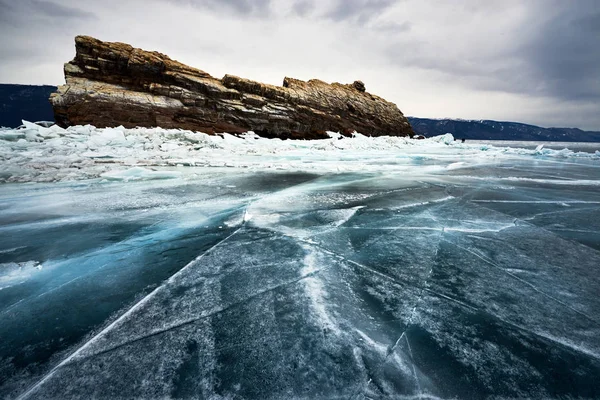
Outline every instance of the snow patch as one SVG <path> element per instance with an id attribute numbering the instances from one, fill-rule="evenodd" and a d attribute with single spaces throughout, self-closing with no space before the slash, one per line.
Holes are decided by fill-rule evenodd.
<path id="1" fill-rule="evenodd" d="M 179 178 L 182 174 L 180 171 L 157 171 L 148 169 L 141 167 L 134 167 L 129 169 L 108 172 L 101 174 L 101 177 L 109 180 L 124 181 L 142 180 L 163 179 Z"/>
<path id="2" fill-rule="evenodd" d="M 18 262 L 0 263 L 0 290 L 23 282 L 29 279 L 35 273 L 42 270 L 43 266 L 37 261 Z"/>

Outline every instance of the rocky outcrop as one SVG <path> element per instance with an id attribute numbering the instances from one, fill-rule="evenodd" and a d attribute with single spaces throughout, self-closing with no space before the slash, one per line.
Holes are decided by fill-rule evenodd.
<path id="1" fill-rule="evenodd" d="M 112 127 L 116 126 L 178 128 L 211 133 L 241 133 L 251 130 L 262 136 L 288 138 L 317 138 L 326 136 L 326 130 L 348 134 L 355 131 L 368 135 L 413 136 L 413 131 L 407 119 L 395 105 L 367 92 L 363 83 L 359 81 L 350 84 L 328 83 L 318 80 L 303 81 L 285 77 L 282 87 L 260 83 L 230 75 L 217 79 L 205 72 L 172 60 L 164 54 L 137 49 L 127 44 L 105 42 L 86 36 L 77 36 L 75 58 L 64 66 L 66 85 L 61 86 L 50 97 L 57 123 L 62 126 L 90 124 L 100 127 Z"/>

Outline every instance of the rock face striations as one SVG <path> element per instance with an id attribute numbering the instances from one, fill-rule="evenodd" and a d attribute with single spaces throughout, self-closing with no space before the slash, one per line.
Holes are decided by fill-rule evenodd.
<path id="1" fill-rule="evenodd" d="M 363 83 L 359 81 L 349 85 L 312 80 L 307 82 L 285 77 L 282 88 L 229 75 L 218 80 L 207 73 L 172 60 L 164 54 L 137 49 L 127 44 L 105 42 L 86 36 L 77 36 L 76 41 L 76 57 L 64 66 L 66 85 L 61 86 L 50 97 L 57 123 L 62 126 L 90 124 L 100 127 L 113 127 L 121 125 L 129 128 L 138 126 L 187 129 L 209 133 L 241 133 L 251 130 L 262 136 L 286 138 L 315 138 L 326 137 L 326 130 L 346 134 L 356 131 L 367 135 L 413 136 L 413 131 L 407 119 L 395 105 L 367 92 Z"/>

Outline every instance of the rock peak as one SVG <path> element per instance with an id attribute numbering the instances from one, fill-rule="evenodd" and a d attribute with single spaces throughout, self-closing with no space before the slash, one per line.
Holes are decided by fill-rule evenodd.
<path id="1" fill-rule="evenodd" d="M 100 127 L 112 127 L 122 125 L 126 127 L 146 127 L 179 128 L 211 133 L 241 133 L 251 130 L 264 137 L 297 138 L 315 138 L 326 137 L 326 131 L 334 131 L 346 134 L 356 131 L 368 135 L 413 136 L 413 131 L 407 119 L 395 105 L 367 92 L 363 82 L 357 80 L 351 84 L 328 83 L 315 79 L 306 81 L 285 77 L 282 86 L 270 85 L 231 75 L 218 79 L 203 71 L 178 62 L 159 52 L 142 50 L 125 43 L 103 41 L 87 36 L 76 36 L 76 57 L 64 66 L 66 84 L 50 97 L 57 123 L 62 126 L 90 124 Z"/>
<path id="2" fill-rule="evenodd" d="M 355 89 L 361 92 L 365 92 L 366 90 L 365 84 L 362 81 L 358 80 L 356 81 L 354 81 L 352 85 Z"/>

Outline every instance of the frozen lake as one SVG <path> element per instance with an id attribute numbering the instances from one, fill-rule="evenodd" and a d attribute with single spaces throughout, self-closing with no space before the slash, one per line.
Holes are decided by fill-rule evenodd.
<path id="1" fill-rule="evenodd" d="M 416 144 L 364 138 L 311 142 L 268 142 L 252 138 L 229 146 L 172 140 L 169 152 L 178 158 L 159 158 L 161 149 L 132 161 L 130 151 L 138 133 L 124 132 L 122 145 L 107 142 L 89 149 L 95 134 L 63 133 L 53 138 L 17 137 L 23 133 L 9 130 L 1 144 L 5 182 L 0 188 L 0 398 L 191 398 L 254 399 L 477 398 L 495 397 L 563 398 L 600 397 L 600 164 L 598 153 L 494 148 L 479 144 L 455 144 L 444 137 Z M 69 151 L 70 140 L 89 147 Z M 35 173 L 32 159 L 42 168 Z"/>

